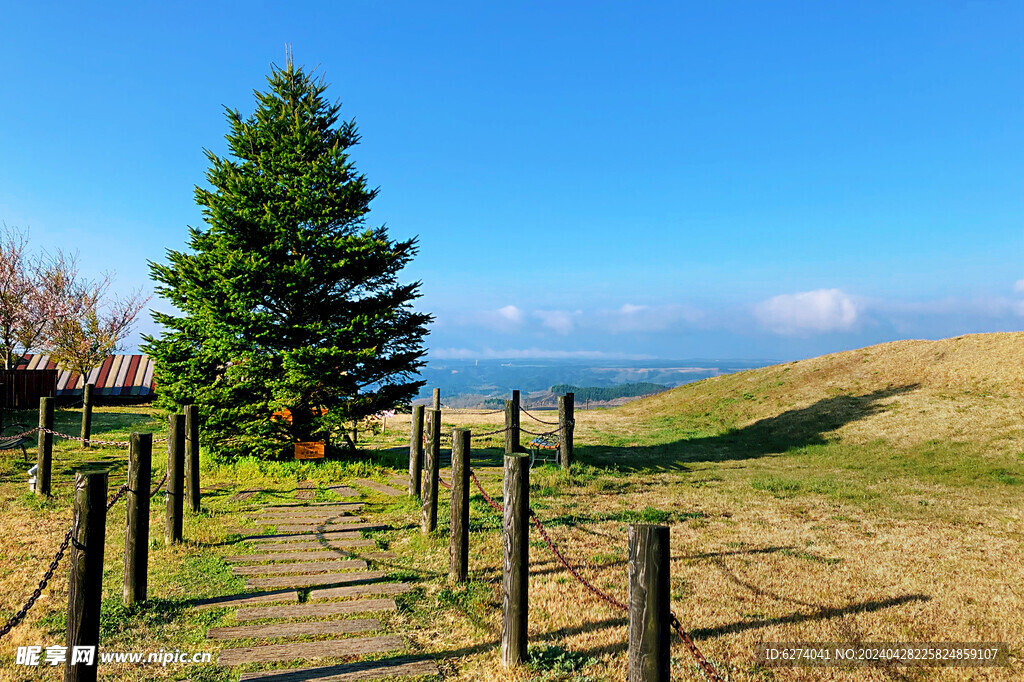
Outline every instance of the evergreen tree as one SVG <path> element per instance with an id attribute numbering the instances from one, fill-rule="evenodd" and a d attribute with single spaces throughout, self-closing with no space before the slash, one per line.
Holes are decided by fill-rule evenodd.
<path id="1" fill-rule="evenodd" d="M 384 227 L 367 227 L 366 216 L 377 192 L 353 166 L 348 150 L 360 140 L 353 121 L 339 122 L 340 104 L 325 100 L 326 83 L 289 61 L 284 68 L 272 67 L 267 92 L 256 92 L 257 111 L 247 118 L 228 108 L 230 157 L 222 158 L 206 150 L 210 165 L 206 177 L 211 189 L 196 188 L 196 201 L 203 209 L 205 229 L 190 228 L 190 253 L 168 250 L 168 264 L 149 263 L 157 289 L 181 314 L 153 313 L 165 330 L 159 338 L 145 337 L 145 351 L 155 359 L 157 392 L 166 407 L 194 402 L 204 420 L 204 440 L 219 454 L 273 456 L 289 453 L 295 441 L 316 440 L 356 419 L 408 402 L 425 382 L 413 380 L 425 354 L 422 343 L 431 316 L 413 311 L 411 304 L 419 295 L 419 283 L 400 284 L 397 275 L 416 253 L 416 238 L 392 242 Z M 290 421 L 272 414 L 288 409 Z"/>

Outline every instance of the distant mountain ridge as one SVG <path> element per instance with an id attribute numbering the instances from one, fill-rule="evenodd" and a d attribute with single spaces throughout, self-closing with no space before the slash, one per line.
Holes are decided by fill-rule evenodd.
<path id="1" fill-rule="evenodd" d="M 481 407 L 487 399 L 510 397 L 511 390 L 520 389 L 525 404 L 546 404 L 553 401 L 552 386 L 563 384 L 582 387 L 609 388 L 627 384 L 648 383 L 670 388 L 712 377 L 772 364 L 769 360 L 674 360 L 575 362 L 560 360 L 445 360 L 431 362 L 419 373 L 427 383 L 415 402 L 421 403 L 429 399 L 432 388 L 440 388 L 443 403 L 452 407 Z"/>

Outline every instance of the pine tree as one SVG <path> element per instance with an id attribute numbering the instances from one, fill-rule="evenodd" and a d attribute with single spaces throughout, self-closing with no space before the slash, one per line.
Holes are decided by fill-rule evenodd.
<path id="1" fill-rule="evenodd" d="M 419 283 L 400 284 L 397 275 L 416 253 L 416 238 L 392 242 L 384 227 L 367 227 L 368 206 L 377 193 L 356 170 L 348 151 L 360 141 L 353 121 L 339 122 L 340 103 L 325 100 L 326 83 L 288 60 L 285 68 L 272 67 L 267 92 L 256 92 L 257 108 L 248 119 L 228 108 L 230 157 L 222 158 L 206 150 L 210 165 L 206 176 L 210 189 L 196 187 L 196 200 L 203 210 L 205 229 L 190 228 L 189 253 L 169 250 L 167 264 L 149 263 L 157 289 L 181 314 L 153 313 L 164 330 L 159 338 L 145 337 L 145 351 L 155 359 L 157 392 L 166 407 L 194 402 L 204 421 L 204 439 L 214 451 L 227 456 L 247 454 L 270 457 L 289 453 L 295 441 L 317 440 L 359 418 L 408 402 L 425 382 L 414 380 L 425 353 L 422 344 L 431 316 L 413 311 L 412 302 L 419 297 Z M 290 421 L 272 414 L 287 409 Z"/>

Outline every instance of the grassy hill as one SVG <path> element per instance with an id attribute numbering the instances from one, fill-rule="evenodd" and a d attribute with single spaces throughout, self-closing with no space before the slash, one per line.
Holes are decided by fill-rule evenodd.
<path id="1" fill-rule="evenodd" d="M 965 336 L 937 341 L 901 341 L 708 379 L 631 403 L 593 424 L 592 442 L 596 461 L 634 467 L 685 465 L 703 461 L 752 460 L 769 456 L 788 468 L 813 469 L 822 474 L 844 474 L 844 486 L 866 490 L 888 478 L 912 476 L 924 481 L 954 485 L 979 484 L 1017 485 L 1024 482 L 1024 395 L 1024 333 L 1006 333 Z"/>
<path id="2" fill-rule="evenodd" d="M 763 426 L 775 439 L 800 438 L 812 432 L 859 444 L 879 437 L 895 445 L 906 446 L 938 439 L 975 442 L 1001 450 L 1019 449 L 1024 425 L 1024 332 L 970 335 L 936 341 L 900 341 L 703 380 L 635 403 L 622 409 L 622 416 L 646 420 L 698 413 L 741 428 L 764 418 L 776 420 Z"/>

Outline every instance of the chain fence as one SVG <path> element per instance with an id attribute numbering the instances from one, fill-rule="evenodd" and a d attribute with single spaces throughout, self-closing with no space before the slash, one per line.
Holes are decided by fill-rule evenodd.
<path id="1" fill-rule="evenodd" d="M 542 522 L 531 507 L 528 511 L 532 521 L 543 541 L 558 561 L 581 585 L 598 598 L 619 611 L 628 612 L 628 606 L 624 603 L 594 585 L 579 573 L 577 569 L 571 565 L 554 544 L 547 532 Z M 725 682 L 718 672 L 700 651 L 690 636 L 683 628 L 674 612 L 670 612 L 670 625 L 676 632 L 682 642 L 706 676 L 712 682 Z M 492 508 L 499 512 L 503 512 L 503 506 L 490 497 L 471 468 L 470 468 L 470 477 L 485 500 Z"/>
<path id="2" fill-rule="evenodd" d="M 41 595 L 58 566 L 66 551 L 71 541 L 73 533 L 73 529 L 69 529 L 66 533 L 62 542 L 55 556 L 40 582 L 24 606 L 0 628 L 0 638 L 6 636 L 13 628 L 19 624 Z"/>
<path id="3" fill-rule="evenodd" d="M 73 527 L 66 532 L 63 540 L 49 566 L 38 585 L 21 609 L 10 618 L 0 629 L 0 640 L 6 635 L 21 622 L 39 598 L 61 562 L 72 539 L 73 533 Z M 108 502 L 105 511 L 109 512 L 125 494 L 130 489 L 127 482 L 119 487 L 117 491 Z M 166 471 L 163 477 L 154 490 L 150 493 L 150 497 L 155 496 L 167 479 Z M 34 431 L 41 430 L 37 427 Z"/>
<path id="4" fill-rule="evenodd" d="M 532 414 L 524 407 L 520 406 L 520 411 L 525 414 L 532 419 L 542 424 L 546 425 L 553 426 L 558 424 L 558 422 L 550 422 L 542 420 Z"/>

